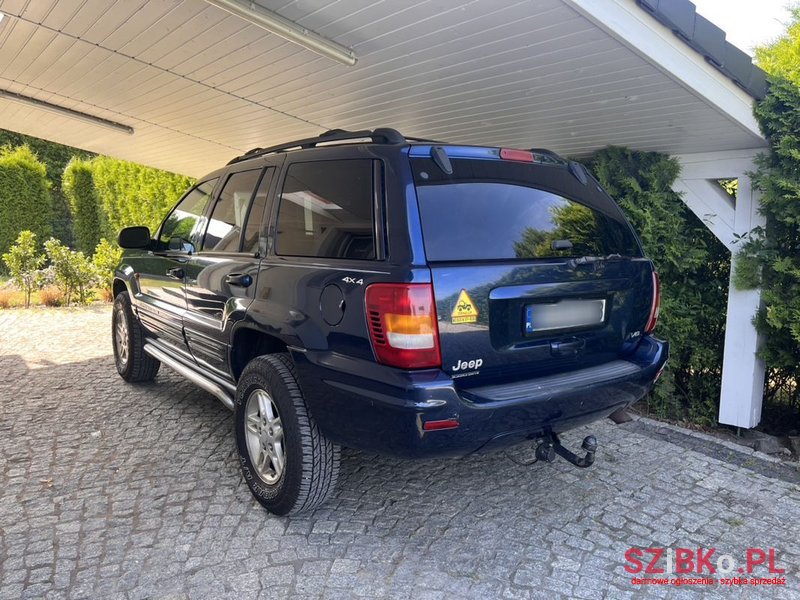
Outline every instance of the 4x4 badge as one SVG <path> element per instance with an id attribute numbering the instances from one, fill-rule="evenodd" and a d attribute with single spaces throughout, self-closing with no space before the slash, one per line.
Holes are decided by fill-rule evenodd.
<path id="1" fill-rule="evenodd" d="M 472 300 L 467 293 L 465 289 L 462 289 L 459 295 L 455 306 L 451 314 L 452 319 L 452 323 L 456 324 L 461 323 L 472 323 L 476 322 L 479 314 L 477 308 Z"/>

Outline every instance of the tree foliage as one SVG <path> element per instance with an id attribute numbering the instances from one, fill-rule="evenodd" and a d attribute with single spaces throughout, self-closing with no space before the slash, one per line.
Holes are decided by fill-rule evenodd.
<path id="1" fill-rule="evenodd" d="M 21 146 L 13 149 L 7 147 L 0 149 L 0 253 L 6 252 L 14 242 L 21 231 L 29 230 L 42 239 L 52 234 L 52 206 L 45 166 L 36 156 L 28 146 Z"/>
<path id="2" fill-rule="evenodd" d="M 105 239 L 101 239 L 94 251 L 93 263 L 97 273 L 98 281 L 102 288 L 109 291 L 113 289 L 113 283 L 114 273 L 122 258 L 122 249 Z"/>
<path id="3" fill-rule="evenodd" d="M 107 216 L 111 235 L 116 236 L 122 228 L 134 225 L 144 225 L 155 231 L 167 213 L 193 182 L 191 178 L 129 162 L 104 156 L 100 156 L 92 160 L 92 172 L 97 193 L 104 211 Z"/>
<path id="4" fill-rule="evenodd" d="M 75 158 L 66 167 L 63 174 L 63 189 L 69 201 L 72 214 L 76 247 L 87 254 L 92 254 L 107 228 L 106 219 L 95 190 L 91 162 Z"/>
<path id="5" fill-rule="evenodd" d="M 44 243 L 45 250 L 52 267 L 57 285 L 63 290 L 66 299 L 65 303 L 69 304 L 73 294 L 77 292 L 77 301 L 83 304 L 87 303 L 91 298 L 91 287 L 97 276 L 93 265 L 82 252 L 76 252 L 63 245 L 57 239 L 51 238 Z"/>
<path id="6" fill-rule="evenodd" d="M 65 168 L 72 158 L 88 159 L 96 155 L 87 151 L 10 131 L 0 129 L 0 146 L 16 147 L 25 145 L 29 147 L 45 166 L 47 179 L 50 183 L 53 210 L 52 217 L 52 229 L 55 236 L 67 245 L 72 245 L 73 241 L 72 232 L 72 220 L 68 201 L 61 188 L 62 176 Z"/>
<path id="7" fill-rule="evenodd" d="M 39 252 L 35 233 L 27 230 L 20 233 L 15 242 L 8 252 L 3 254 L 2 258 L 6 265 L 15 285 L 25 293 L 25 306 L 29 308 L 30 304 L 32 291 L 38 286 L 39 276 L 39 270 L 45 262 L 45 255 Z"/>
<path id="8" fill-rule="evenodd" d="M 685 205 L 671 187 L 679 172 L 678 161 L 665 155 L 613 147 L 598 151 L 588 165 L 604 187 L 623 209 L 639 235 L 648 257 L 653 260 L 662 281 L 661 314 L 656 334 L 670 341 L 671 357 L 664 375 L 655 390 L 651 404 L 662 417 L 691 419 L 699 423 L 715 423 L 718 410 L 730 257 L 727 250 Z"/>
<path id="9" fill-rule="evenodd" d="M 756 59 L 759 66 L 770 74 L 787 80 L 796 86 L 800 86 L 800 7 L 791 8 L 792 19 L 785 34 L 771 44 L 756 48 Z"/>

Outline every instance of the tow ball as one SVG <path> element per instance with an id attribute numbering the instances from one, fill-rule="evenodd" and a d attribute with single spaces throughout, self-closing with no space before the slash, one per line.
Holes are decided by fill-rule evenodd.
<path id="1" fill-rule="evenodd" d="M 554 433 L 549 433 L 537 447 L 535 453 L 538 460 L 549 462 L 553 462 L 557 454 L 572 464 L 581 468 L 585 468 L 589 467 L 593 464 L 598 445 L 595 437 L 591 435 L 585 437 L 582 443 L 582 449 L 587 453 L 581 458 L 561 445 L 558 436 Z"/>

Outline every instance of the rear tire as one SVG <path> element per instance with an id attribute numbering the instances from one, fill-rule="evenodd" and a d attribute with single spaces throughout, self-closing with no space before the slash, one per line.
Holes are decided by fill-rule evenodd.
<path id="1" fill-rule="evenodd" d="M 235 404 L 235 438 L 243 475 L 252 494 L 267 510 L 276 515 L 296 514 L 314 509 L 323 503 L 334 490 L 339 470 L 339 448 L 323 436 L 309 411 L 297 381 L 293 363 L 287 354 L 271 354 L 254 358 L 245 368 L 238 383 Z"/>
<path id="2" fill-rule="evenodd" d="M 153 381 L 162 363 L 144 351 L 144 335 L 140 323 L 133 313 L 129 296 L 127 292 L 122 292 L 115 298 L 112 315 L 112 338 L 115 362 L 119 374 L 127 382 L 138 382 Z"/>

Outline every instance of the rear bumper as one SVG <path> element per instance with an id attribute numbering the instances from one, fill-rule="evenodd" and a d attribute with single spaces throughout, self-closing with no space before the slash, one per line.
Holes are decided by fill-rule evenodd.
<path id="1" fill-rule="evenodd" d="M 602 418 L 637 401 L 648 392 L 668 357 L 668 343 L 646 336 L 634 354 L 623 360 L 562 375 L 546 377 L 504 385 L 457 391 L 451 378 L 441 370 L 406 372 L 328 352 L 296 351 L 292 353 L 311 412 L 325 435 L 336 443 L 355 448 L 406 457 L 460 456 L 507 446 L 551 431 L 559 433 Z M 423 422 L 454 418 L 460 422 L 459 428 L 424 432 Z"/>

